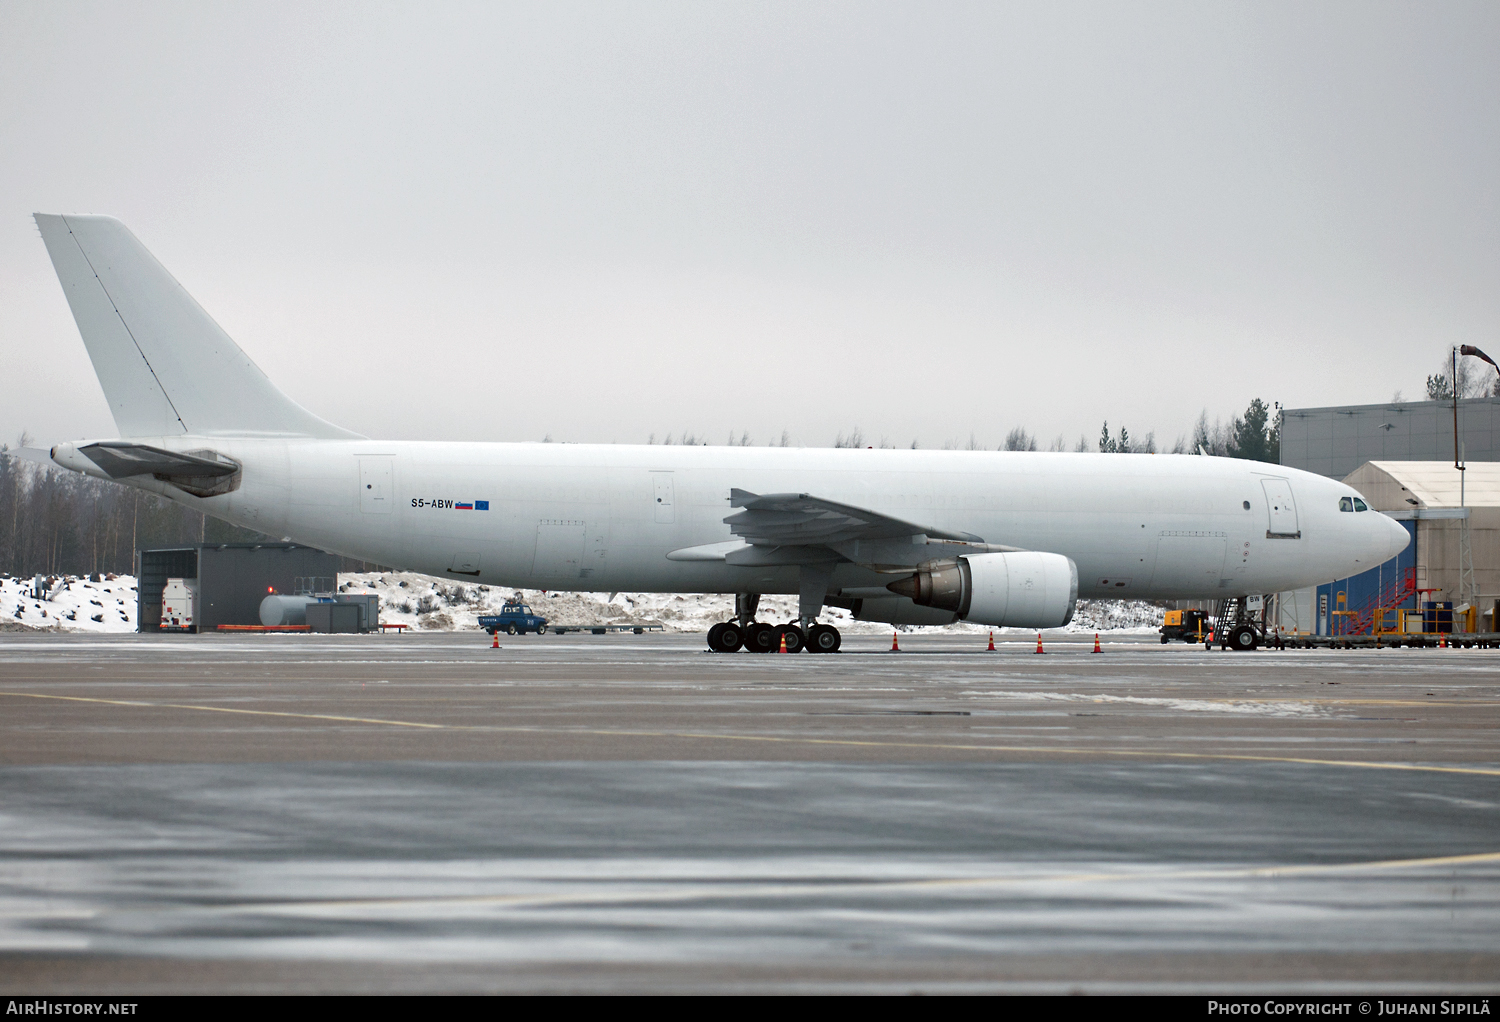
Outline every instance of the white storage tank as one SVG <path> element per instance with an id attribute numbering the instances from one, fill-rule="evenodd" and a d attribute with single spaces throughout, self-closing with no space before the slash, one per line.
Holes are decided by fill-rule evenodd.
<path id="1" fill-rule="evenodd" d="M 292 595 L 272 594 L 265 597 L 260 604 L 259 613 L 261 624 L 268 627 L 280 627 L 306 624 L 306 606 L 319 602 L 315 597 L 308 595 Z"/>

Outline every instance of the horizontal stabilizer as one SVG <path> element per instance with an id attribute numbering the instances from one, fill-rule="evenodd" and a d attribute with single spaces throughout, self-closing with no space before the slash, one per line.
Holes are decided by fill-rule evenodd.
<path id="1" fill-rule="evenodd" d="M 51 466 L 53 462 L 47 450 L 39 448 L 25 447 L 0 449 L 0 455 L 16 459 L 34 462 Z"/>
<path id="2" fill-rule="evenodd" d="M 212 452 L 202 452 L 205 456 L 173 452 L 146 445 L 118 442 L 100 442 L 83 447 L 78 450 L 109 476 L 114 479 L 147 474 L 168 477 L 215 477 L 233 475 L 241 467 L 236 463 Z"/>

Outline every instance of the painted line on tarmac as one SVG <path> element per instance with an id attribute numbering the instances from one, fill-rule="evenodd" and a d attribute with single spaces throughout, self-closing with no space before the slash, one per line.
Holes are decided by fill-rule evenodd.
<path id="1" fill-rule="evenodd" d="M 434 730 L 682 739 L 844 747 L 1039 754 L 1044 755 L 1116 757 L 1210 761 L 1267 762 L 1417 772 L 1427 772 L 1490 776 L 1500 776 L 1500 769 L 1349 760 L 1343 760 L 1222 753 L 1215 754 L 1162 751 L 1030 747 L 969 744 L 791 737 L 714 733 L 596 729 L 542 728 L 519 726 L 454 725 L 323 714 L 108 699 L 19 692 L 0 692 L 0 696 L 19 697 L 145 708 L 176 709 L 244 715 L 371 724 Z"/>
<path id="2" fill-rule="evenodd" d="M 411 909 L 423 907 L 470 906 L 520 907 L 590 904 L 633 904 L 708 900 L 824 896 L 836 897 L 949 889 L 1019 887 L 1034 885 L 1244 879 L 1275 879 L 1289 877 L 1442 868 L 1500 862 L 1500 852 L 1362 862 L 1187 870 L 938 878 L 913 880 L 706 886 L 627 891 L 609 891 L 334 899 L 230 905 L 194 910 L 210 914 L 253 915 L 320 915 L 352 909 Z"/>
<path id="3" fill-rule="evenodd" d="M 444 730 L 455 729 L 448 725 L 369 718 L 223 707 L 187 704 L 171 704 L 30 693 L 0 692 L 0 696 L 11 696 L 146 708 L 166 708 L 260 716 L 270 716 L 372 724 L 425 729 Z"/>

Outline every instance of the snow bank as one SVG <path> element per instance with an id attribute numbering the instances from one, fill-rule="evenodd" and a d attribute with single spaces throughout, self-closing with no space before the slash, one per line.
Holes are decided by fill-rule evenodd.
<path id="1" fill-rule="evenodd" d="M 505 601 L 517 597 L 554 625 L 659 624 L 668 632 L 704 633 L 712 624 L 729 619 L 733 612 L 733 596 L 713 594 L 602 593 L 565 593 L 464 584 L 412 573 L 386 572 L 341 574 L 341 592 L 374 593 L 381 597 L 381 620 L 388 623 L 403 623 L 416 630 L 460 630 L 478 628 L 477 617 L 498 612 Z M 1077 632 L 1155 631 L 1161 624 L 1161 609 L 1145 601 L 1080 601 L 1073 621 L 1065 631 Z M 855 621 L 847 611 L 828 607 L 820 618 L 850 634 L 890 632 L 892 625 Z M 757 618 L 775 622 L 790 621 L 797 612 L 797 597 L 768 595 L 761 598 Z M 900 626 L 900 631 L 950 631 L 989 632 L 988 626 L 960 624 L 940 628 Z M 1018 629 L 995 629 L 999 632 L 1023 632 Z"/>
<path id="2" fill-rule="evenodd" d="M 415 630 L 446 631 L 478 629 L 477 617 L 498 612 L 505 601 L 517 596 L 554 625 L 659 624 L 668 632 L 700 633 L 733 615 L 733 597 L 722 595 L 637 593 L 555 593 L 467 584 L 413 573 L 346 573 L 339 576 L 341 592 L 379 594 L 383 622 L 405 624 Z M 127 575 L 95 582 L 73 576 L 55 579 L 46 599 L 33 596 L 33 579 L 0 576 L 0 630 L 43 629 L 83 632 L 134 632 L 136 628 L 136 579 Z M 1154 631 L 1160 625 L 1161 609 L 1145 601 L 1083 600 L 1066 631 L 1085 633 Z M 821 618 L 850 634 L 888 633 L 891 625 L 855 621 L 846 610 L 827 608 Z M 757 617 L 772 622 L 790 621 L 797 612 L 795 596 L 764 596 Z M 945 631 L 980 633 L 991 631 L 986 625 L 957 624 L 945 628 L 900 626 L 902 632 Z M 1020 629 L 993 629 L 998 633 L 1022 633 Z"/>
<path id="3" fill-rule="evenodd" d="M 73 576 L 55 577 L 46 597 L 39 599 L 33 594 L 33 579 L 0 575 L 0 630 L 45 629 L 82 632 L 134 632 L 136 628 L 137 598 L 135 578 L 129 576 L 105 577 L 104 581 L 95 582 Z"/>

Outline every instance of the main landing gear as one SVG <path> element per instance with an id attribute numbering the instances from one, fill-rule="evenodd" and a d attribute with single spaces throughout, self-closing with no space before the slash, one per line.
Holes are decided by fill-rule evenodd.
<path id="1" fill-rule="evenodd" d="M 736 599 L 736 619 L 714 625 L 708 630 L 707 641 L 710 650 L 722 653 L 732 653 L 742 648 L 750 652 L 763 653 L 779 652 L 784 641 L 787 653 L 803 652 L 826 653 L 837 652 L 841 644 L 841 635 L 837 629 L 829 625 L 814 623 L 805 630 L 796 622 L 779 625 L 753 621 L 759 598 L 758 594 L 737 594 Z"/>
<path id="2" fill-rule="evenodd" d="M 743 627 L 737 620 L 716 624 L 709 629 L 707 640 L 710 651 L 726 653 L 734 652 L 742 648 L 750 652 L 763 653 L 779 652 L 784 637 L 787 653 L 803 652 L 826 653 L 837 652 L 841 644 L 841 633 L 835 628 L 825 624 L 815 624 L 805 632 L 797 623 L 774 625 L 764 622 L 753 622 Z"/>

